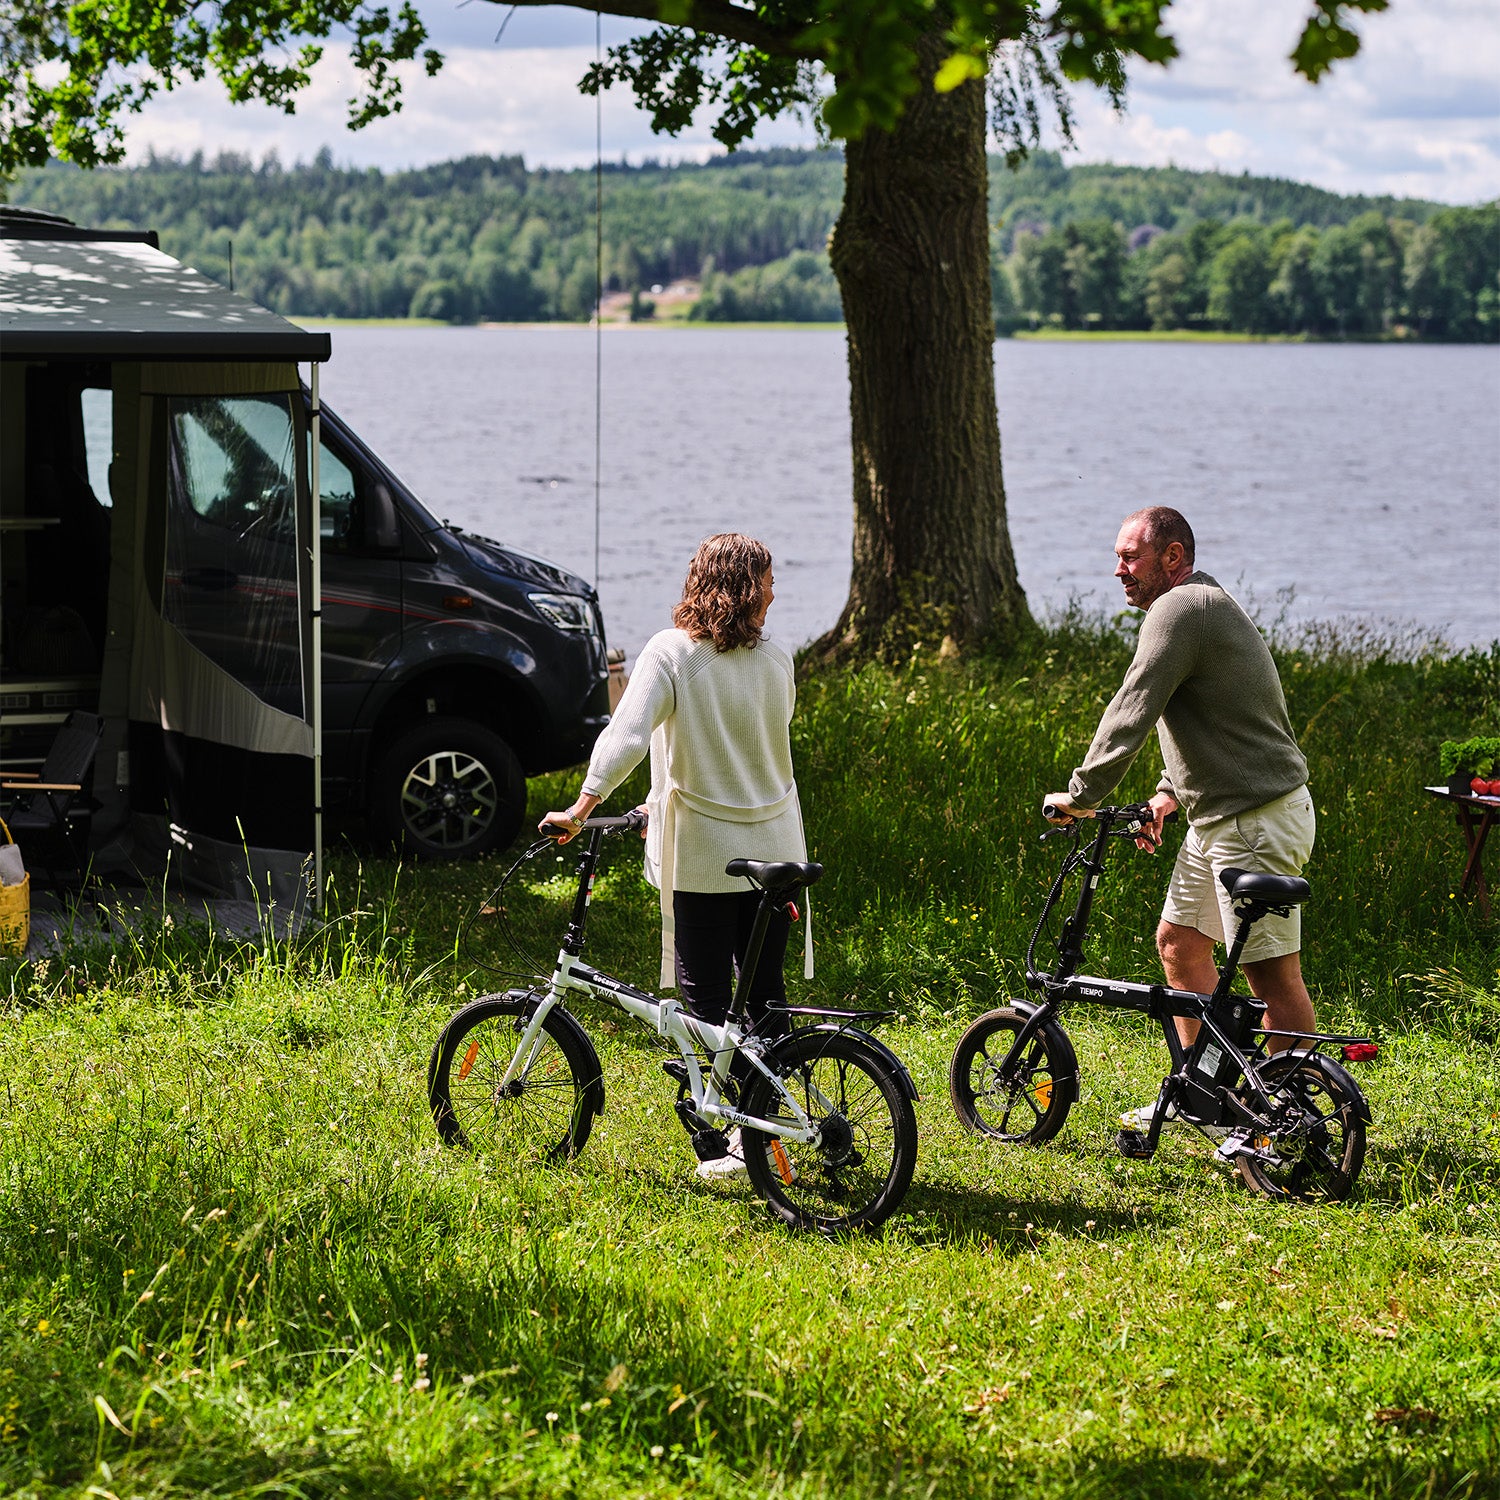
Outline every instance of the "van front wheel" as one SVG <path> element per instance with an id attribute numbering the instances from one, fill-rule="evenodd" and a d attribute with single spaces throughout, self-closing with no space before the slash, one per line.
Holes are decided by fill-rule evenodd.
<path id="1" fill-rule="evenodd" d="M 456 717 L 429 717 L 400 735 L 374 767 L 369 794 L 370 818 L 377 833 L 394 841 L 405 855 L 422 859 L 470 859 L 512 842 L 525 818 L 526 781 L 513 751 L 499 736 L 484 726 Z"/>

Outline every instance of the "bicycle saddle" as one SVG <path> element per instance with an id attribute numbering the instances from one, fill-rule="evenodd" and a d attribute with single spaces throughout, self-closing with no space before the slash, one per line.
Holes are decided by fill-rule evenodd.
<path id="1" fill-rule="evenodd" d="M 804 887 L 815 883 L 823 876 L 824 868 L 821 864 L 811 862 L 777 861 L 771 862 L 746 859 L 733 859 L 726 866 L 725 873 L 732 877 L 748 877 L 761 886 L 774 890 L 793 886 Z"/>
<path id="2" fill-rule="evenodd" d="M 1308 899 L 1310 895 L 1310 885 L 1306 879 L 1259 872 L 1250 872 L 1235 868 L 1226 868 L 1220 872 L 1220 882 L 1234 899 L 1245 899 L 1274 904 L 1297 904 Z"/>

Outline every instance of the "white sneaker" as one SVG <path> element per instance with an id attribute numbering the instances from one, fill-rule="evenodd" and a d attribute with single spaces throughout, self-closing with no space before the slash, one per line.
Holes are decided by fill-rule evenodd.
<path id="1" fill-rule="evenodd" d="M 1169 1105 L 1163 1127 L 1193 1128 L 1214 1140 L 1222 1140 L 1230 1133 L 1227 1126 L 1199 1124 L 1180 1117 L 1175 1105 Z M 1150 1129 L 1156 1113 L 1157 1100 L 1148 1105 L 1122 1113 L 1119 1118 L 1122 1125 L 1145 1134 Z"/>
<path id="2" fill-rule="evenodd" d="M 725 1156 L 699 1162 L 696 1169 L 697 1177 L 706 1180 L 720 1180 L 746 1173 L 741 1131 L 737 1126 L 730 1131 L 727 1144 L 728 1148 Z"/>
<path id="3" fill-rule="evenodd" d="M 1123 1112 L 1118 1118 L 1122 1126 L 1139 1131 L 1143 1134 L 1149 1131 L 1156 1114 L 1158 1100 L 1147 1105 Z M 1163 1127 L 1180 1124 L 1175 1105 L 1168 1107 Z"/>

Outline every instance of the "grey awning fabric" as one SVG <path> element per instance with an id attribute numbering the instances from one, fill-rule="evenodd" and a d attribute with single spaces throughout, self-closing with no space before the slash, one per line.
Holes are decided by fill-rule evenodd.
<path id="1" fill-rule="evenodd" d="M 325 361 L 331 356 L 329 335 L 305 331 L 144 243 L 0 238 L 0 358 L 175 359 Z"/>

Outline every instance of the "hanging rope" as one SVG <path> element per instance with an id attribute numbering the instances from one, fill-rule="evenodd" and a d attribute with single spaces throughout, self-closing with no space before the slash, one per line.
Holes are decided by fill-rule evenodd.
<path id="1" fill-rule="evenodd" d="M 600 570 L 602 415 L 602 293 L 603 289 L 602 258 L 602 91 L 595 93 L 596 105 L 596 256 L 595 373 L 594 578 L 594 587 L 598 589 Z M 602 62 L 602 13 L 596 10 L 596 65 Z"/>

